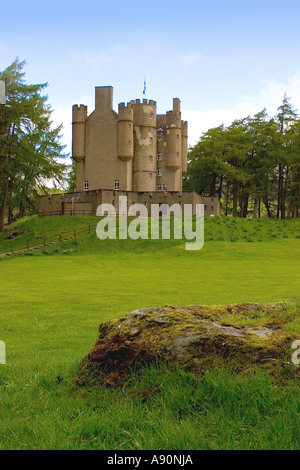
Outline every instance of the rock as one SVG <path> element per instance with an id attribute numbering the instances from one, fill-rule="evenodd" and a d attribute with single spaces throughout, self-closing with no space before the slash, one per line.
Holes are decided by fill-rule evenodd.
<path id="1" fill-rule="evenodd" d="M 269 304 L 246 303 L 223 306 L 170 306 L 138 309 L 130 313 L 124 318 L 114 320 L 101 324 L 99 328 L 99 338 L 91 352 L 82 360 L 78 384 L 105 384 L 113 387 L 119 386 L 132 368 L 154 361 L 161 361 L 170 366 L 183 366 L 187 371 L 202 372 L 209 367 L 216 367 L 224 363 L 235 370 L 242 370 L 254 364 L 264 365 L 285 363 L 289 358 L 291 344 L 297 335 L 288 333 L 281 327 L 292 318 L 286 312 L 283 304 Z"/>

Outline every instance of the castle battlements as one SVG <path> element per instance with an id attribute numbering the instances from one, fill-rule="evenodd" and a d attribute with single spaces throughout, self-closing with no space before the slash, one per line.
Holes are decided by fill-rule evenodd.
<path id="1" fill-rule="evenodd" d="M 118 104 L 118 114 L 112 109 L 113 97 L 113 87 L 95 87 L 96 101 L 95 112 L 88 116 L 86 105 L 73 105 L 73 132 L 72 155 L 77 164 L 76 191 L 99 189 L 103 188 L 115 190 L 134 191 L 182 191 L 182 173 L 186 171 L 187 161 L 187 121 L 181 121 L 180 102 L 178 98 L 173 98 L 173 108 L 164 115 L 156 115 L 157 102 L 151 99 L 135 99 L 127 103 L 123 102 Z"/>
<path id="2" fill-rule="evenodd" d="M 182 192 L 182 175 L 187 169 L 188 122 L 181 120 L 180 101 L 177 97 L 173 99 L 173 109 L 163 114 L 156 114 L 156 100 L 138 99 L 119 103 L 117 114 L 113 109 L 113 87 L 107 86 L 95 88 L 95 111 L 88 115 L 88 107 L 82 104 L 73 106 L 72 136 L 72 157 L 76 164 L 76 193 L 41 196 L 39 209 L 40 215 L 69 214 L 96 214 L 98 205 L 103 203 L 111 204 L 119 215 L 119 197 L 126 195 L 128 208 L 135 203 L 141 203 L 148 207 L 152 204 L 160 204 L 163 211 L 164 204 L 192 204 L 192 213 L 196 215 L 196 204 L 204 203 L 205 215 L 220 215 L 219 198 L 203 197 L 194 192 Z"/>

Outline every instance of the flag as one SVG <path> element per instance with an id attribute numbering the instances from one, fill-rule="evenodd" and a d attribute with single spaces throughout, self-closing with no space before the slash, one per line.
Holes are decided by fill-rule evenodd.
<path id="1" fill-rule="evenodd" d="M 146 90 L 146 76 L 144 79 L 144 88 L 143 93 L 145 96 Z"/>

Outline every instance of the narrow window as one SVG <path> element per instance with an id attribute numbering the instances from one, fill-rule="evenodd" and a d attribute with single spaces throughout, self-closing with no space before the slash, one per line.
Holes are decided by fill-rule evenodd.
<path id="1" fill-rule="evenodd" d="M 151 111 L 150 115 L 150 119 L 153 119 L 153 113 Z"/>
<path id="2" fill-rule="evenodd" d="M 149 162 L 153 162 L 153 157 L 151 154 L 149 157 Z"/>
<path id="3" fill-rule="evenodd" d="M 89 188 L 89 184 L 87 180 L 85 181 L 84 182 L 84 189 L 86 192 Z"/>
<path id="4" fill-rule="evenodd" d="M 162 160 L 162 154 L 160 151 L 157 155 L 157 160 L 160 161 Z"/>
<path id="5" fill-rule="evenodd" d="M 128 146 L 131 146 L 131 140 L 128 141 Z"/>
<path id="6" fill-rule="evenodd" d="M 149 179 L 152 180 L 153 176 L 153 174 L 151 173 L 149 173 Z"/>
<path id="7" fill-rule="evenodd" d="M 158 184 L 157 187 L 157 191 L 161 191 L 161 184 Z"/>
<path id="8" fill-rule="evenodd" d="M 163 191 L 167 191 L 167 185 L 165 184 L 163 184 Z"/>
<path id="9" fill-rule="evenodd" d="M 119 190 L 119 180 L 115 180 L 114 183 L 114 188 L 115 190 Z"/>
<path id="10" fill-rule="evenodd" d="M 153 137 L 149 137 L 149 141 L 151 145 L 153 142 Z"/>
<path id="11" fill-rule="evenodd" d="M 157 130 L 157 140 L 160 141 L 163 139 L 163 128 L 162 130 L 161 128 Z"/>
<path id="12" fill-rule="evenodd" d="M 157 168 L 157 176 L 162 176 L 162 169 L 161 168 Z"/>
<path id="13" fill-rule="evenodd" d="M 179 134 L 177 134 L 177 139 L 179 139 Z"/>

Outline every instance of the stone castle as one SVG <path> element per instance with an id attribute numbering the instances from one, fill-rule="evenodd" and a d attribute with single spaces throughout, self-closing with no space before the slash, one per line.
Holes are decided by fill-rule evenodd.
<path id="1" fill-rule="evenodd" d="M 76 191 L 103 189 L 130 191 L 182 191 L 182 174 L 187 168 L 187 122 L 181 120 L 180 101 L 176 97 L 173 101 L 173 110 L 168 112 L 164 115 L 156 115 L 156 102 L 151 100 L 136 100 L 129 103 L 120 103 L 118 107 L 118 115 L 113 109 L 113 87 L 96 87 L 96 98 L 95 109 L 88 117 L 87 112 L 87 105 L 73 106 L 73 133 L 72 156 L 77 164 Z"/>
<path id="2" fill-rule="evenodd" d="M 113 88 L 109 86 L 95 88 L 95 110 L 89 115 L 86 105 L 74 105 L 72 111 L 72 157 L 76 164 L 76 192 L 72 193 L 40 196 L 40 215 L 69 214 L 95 214 L 98 205 L 105 203 L 113 204 L 118 213 L 119 207 L 119 195 L 127 196 L 128 204 L 141 203 L 149 207 L 151 203 L 160 204 L 192 204 L 194 214 L 197 204 L 205 204 L 205 215 L 219 215 L 220 211 L 219 199 L 215 197 L 204 197 L 192 192 L 182 192 L 182 176 L 187 169 L 188 123 L 181 120 L 180 99 L 173 98 L 173 109 L 162 115 L 156 114 L 156 101 L 143 99 L 119 104 L 117 114 L 113 109 Z"/>

